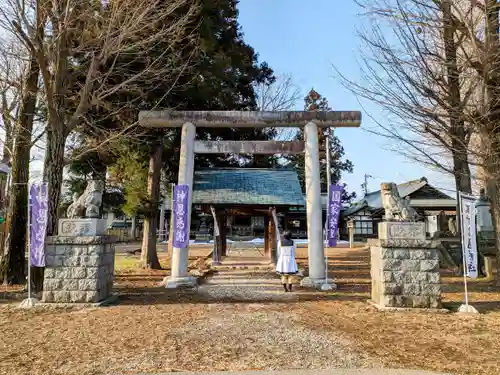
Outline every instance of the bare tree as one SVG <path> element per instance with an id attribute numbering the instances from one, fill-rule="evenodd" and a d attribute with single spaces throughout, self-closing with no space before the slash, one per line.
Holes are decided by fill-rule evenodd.
<path id="1" fill-rule="evenodd" d="M 25 45 L 28 50 L 35 55 L 40 68 L 47 113 L 46 149 L 44 167 L 44 179 L 49 184 L 48 235 L 56 231 L 57 208 L 59 203 L 62 184 L 65 146 L 68 135 L 79 128 L 93 126 L 92 118 L 87 116 L 92 108 L 100 107 L 115 115 L 130 103 L 117 103 L 112 100 L 119 92 L 125 92 L 137 98 L 144 94 L 143 90 L 148 81 L 153 82 L 161 77 L 174 83 L 189 61 L 180 47 L 195 40 L 193 17 L 197 11 L 196 3 L 186 0 L 178 0 L 166 2 L 158 0 L 127 0 L 116 2 L 85 2 L 74 0 L 36 1 L 37 17 L 31 17 L 32 11 L 26 4 L 15 0 L 6 0 L 7 8 L 0 10 L 4 27 L 9 28 Z M 43 28 L 47 34 L 42 38 L 34 37 L 29 30 Z M 110 141 L 108 136 L 98 144 L 93 145 L 93 149 L 102 147 Z M 129 69 L 133 64 L 139 64 L 143 67 L 140 71 Z"/>
<path id="2" fill-rule="evenodd" d="M 148 173 L 147 190 L 150 203 L 147 214 L 144 219 L 143 238 L 141 252 L 141 262 L 144 268 L 161 269 L 161 266 L 158 257 L 156 247 L 157 240 L 158 212 L 158 203 L 160 200 L 160 182 L 163 144 L 162 138 L 163 133 L 158 137 L 160 141 L 155 142 L 151 150 Z"/>
<path id="3" fill-rule="evenodd" d="M 256 92 L 258 99 L 258 106 L 260 111 L 285 111 L 293 109 L 297 103 L 301 98 L 300 90 L 294 83 L 291 75 L 287 74 L 278 76 L 274 82 L 270 84 L 262 83 L 258 84 L 256 88 Z"/>
<path id="4" fill-rule="evenodd" d="M 447 1 L 395 0 L 374 0 L 360 3 L 370 18 L 370 26 L 359 32 L 363 45 L 361 76 L 360 82 L 354 82 L 337 71 L 343 84 L 359 96 L 379 104 L 386 111 L 388 122 L 380 125 L 381 130 L 376 132 L 391 139 L 395 151 L 454 176 L 457 191 L 471 192 L 471 174 L 468 159 L 468 148 L 472 131 L 468 114 L 468 106 L 476 87 L 465 75 L 459 49 L 464 36 L 452 21 L 451 3 Z"/>
<path id="5" fill-rule="evenodd" d="M 289 74 L 284 74 L 277 77 L 275 81 L 271 84 L 261 83 L 256 86 L 256 92 L 258 100 L 258 109 L 262 111 L 285 111 L 292 110 L 302 98 L 299 87 L 295 84 L 291 75 Z M 276 138 L 283 140 L 289 140 L 293 139 L 296 133 L 297 129 L 292 129 L 278 128 Z"/>
<path id="6" fill-rule="evenodd" d="M 397 121 L 396 125 L 383 125 L 381 133 L 402 144 L 413 153 L 418 155 L 417 159 L 454 175 L 458 191 L 470 192 L 470 166 L 480 171 L 492 203 L 493 219 L 496 233 L 497 271 L 497 281 L 500 285 L 500 49 L 499 12 L 500 4 L 499 0 L 434 0 L 430 2 L 421 0 L 381 0 L 367 9 L 376 20 L 390 20 L 390 28 L 398 41 L 394 44 L 382 31 L 388 32 L 377 25 L 369 30 L 373 35 L 361 34 L 373 55 L 363 58 L 365 67 L 363 79 L 369 84 L 356 84 L 341 76 L 344 83 L 353 85 L 353 90 L 362 97 L 382 105 Z"/>
<path id="7" fill-rule="evenodd" d="M 0 54 L 0 118 L 2 129 L 4 133 L 2 162 L 8 164 L 10 161 L 12 153 L 14 136 L 14 128 L 18 111 L 22 88 L 23 80 L 22 76 L 24 72 L 26 56 L 19 49 L 19 44 L 14 41 L 5 39 L 1 41 L 2 48 Z"/>
<path id="8" fill-rule="evenodd" d="M 6 284 L 21 284 L 25 282 L 25 257 L 27 226 L 27 211 L 29 172 L 30 152 L 32 144 L 32 132 L 39 85 L 39 65 L 34 53 L 30 53 L 24 76 L 25 80 L 16 88 L 16 83 L 12 81 L 12 85 L 19 94 L 18 116 L 11 121 L 13 136 L 13 146 L 11 152 L 12 167 L 11 174 L 11 184 L 4 251 L 0 266 L 0 279 Z M 43 36 L 43 29 L 39 28 L 29 31 L 34 35 Z"/>
<path id="9" fill-rule="evenodd" d="M 469 57 L 468 62 L 470 68 L 474 70 L 476 79 L 479 83 L 479 87 L 473 121 L 474 129 L 478 136 L 478 143 L 474 149 L 475 163 L 483 172 L 484 184 L 491 199 L 493 221 L 496 233 L 497 275 L 497 284 L 500 284 L 500 148 L 500 47 L 499 14 L 500 2 L 495 0 L 469 1 L 461 0 L 466 3 L 456 13 L 457 15 L 454 20 L 456 27 L 460 29 L 468 39 L 464 51 Z M 478 24 L 470 21 L 478 18 L 482 21 Z"/>

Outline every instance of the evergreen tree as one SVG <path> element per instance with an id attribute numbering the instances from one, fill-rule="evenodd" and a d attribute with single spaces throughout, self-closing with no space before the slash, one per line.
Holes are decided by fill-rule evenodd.
<path id="1" fill-rule="evenodd" d="M 344 158 L 345 152 L 338 137 L 333 134 L 329 135 L 330 162 L 331 166 L 330 171 L 332 184 L 337 184 L 341 179 L 343 173 L 352 173 L 353 169 L 353 165 L 351 161 Z M 318 136 L 320 152 L 320 164 L 321 192 L 327 192 L 327 174 L 326 151 L 326 139 L 328 135 L 328 129 L 318 128 Z M 309 111 L 331 111 L 327 99 L 312 89 L 304 99 L 304 110 Z M 297 172 L 302 189 L 305 193 L 305 160 L 303 154 L 288 156 L 288 160 Z M 356 197 L 356 192 L 349 193 L 344 188 L 342 199 L 346 204 Z M 296 133 L 295 140 L 304 140 L 304 133 L 301 127 Z"/>
<path id="2" fill-rule="evenodd" d="M 110 133 L 128 129 L 119 142 L 109 143 L 105 153 L 113 155 L 103 164 L 102 152 L 87 153 L 85 158 L 78 158 L 78 164 L 85 164 L 85 168 L 75 167 L 87 170 L 89 166 L 102 165 L 101 172 L 108 166 L 109 175 L 119 181 L 127 203 L 122 208 L 128 213 L 145 213 L 145 220 L 156 218 L 158 202 L 162 199 L 154 199 L 146 194 L 149 174 L 147 168 L 157 153 L 152 151 L 158 144 L 159 139 L 163 139 L 162 162 L 166 182 L 177 182 L 180 142 L 180 129 L 151 130 L 131 126 L 136 119 L 139 110 L 155 110 L 163 108 L 174 108 L 178 110 L 253 110 L 257 108 L 256 84 L 271 84 L 275 79 L 273 72 L 265 63 L 260 63 L 254 49 L 245 42 L 238 21 L 237 0 L 213 0 L 201 2 L 198 16 L 188 26 L 195 36 L 193 43 L 179 46 L 177 57 L 186 61 L 185 67 L 172 82 L 172 77 L 146 76 L 142 84 L 136 84 L 133 90 L 119 90 L 113 95 L 111 108 L 93 107 L 93 133 L 84 132 L 80 144 L 84 149 L 99 142 L 102 137 L 95 129 Z M 213 140 L 271 140 L 276 134 L 275 129 L 240 129 L 224 128 L 216 129 L 198 128 L 197 135 L 198 139 Z M 232 155 L 196 155 L 196 168 L 231 166 L 269 166 L 276 162 L 274 158 L 239 155 L 239 159 Z M 132 75 L 145 66 L 140 59 L 128 60 L 126 55 L 109 63 L 115 64 L 114 72 L 126 71 L 125 77 Z M 166 40 L 165 47 L 159 42 L 155 51 L 149 51 L 148 59 L 162 58 L 164 48 L 170 47 Z M 120 82 L 121 75 L 117 74 L 108 78 L 115 85 Z M 171 66 L 171 62 L 167 60 L 164 65 Z M 116 68 L 116 64 L 122 64 L 123 68 Z M 136 159 L 130 160 L 132 154 Z"/>

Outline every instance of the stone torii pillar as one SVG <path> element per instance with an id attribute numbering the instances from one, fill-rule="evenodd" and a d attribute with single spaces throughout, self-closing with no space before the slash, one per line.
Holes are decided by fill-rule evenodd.
<path id="1" fill-rule="evenodd" d="M 326 267 L 324 250 L 323 233 L 322 212 L 320 171 L 319 154 L 318 128 L 315 123 L 309 122 L 304 126 L 305 149 L 305 177 L 306 199 L 307 221 L 308 254 L 309 272 L 309 276 L 300 282 L 304 286 L 317 286 L 323 284 L 325 280 Z"/>
<path id="2" fill-rule="evenodd" d="M 317 286 L 324 283 L 326 267 L 324 253 L 322 215 L 318 135 L 317 127 L 359 127 L 361 122 L 361 113 L 357 111 L 341 111 L 319 112 L 297 111 L 273 111 L 269 112 L 255 111 L 140 111 L 139 116 L 139 122 L 142 126 L 155 128 L 176 127 L 182 127 L 182 141 L 178 183 L 190 185 L 189 206 L 189 226 L 190 221 L 193 185 L 194 155 L 196 147 L 195 137 L 196 127 L 210 127 L 214 128 L 229 127 L 234 128 L 305 127 L 305 157 L 306 193 L 309 247 L 309 277 L 303 280 L 303 286 Z M 196 280 L 188 275 L 188 249 L 178 249 L 174 248 L 172 254 L 172 266 L 171 276 L 167 281 L 167 287 L 175 287 L 194 284 Z M 294 152 L 297 145 L 292 142 L 282 142 L 281 149 L 269 142 L 260 153 L 283 153 L 284 148 Z M 236 142 L 239 149 L 257 152 L 254 142 Z M 203 152 L 218 146 L 209 141 L 198 145 Z"/>
<path id="3" fill-rule="evenodd" d="M 188 237 L 190 232 L 192 204 L 193 183 L 194 161 L 194 146 L 196 131 L 196 127 L 191 123 L 185 122 L 182 127 L 178 179 L 178 185 L 189 185 L 189 193 L 187 207 L 188 211 L 187 215 Z M 188 274 L 188 260 L 189 252 L 188 248 L 180 248 L 172 247 L 172 256 L 171 275 L 166 281 L 166 288 L 174 288 L 185 285 L 186 286 L 195 285 L 196 279 Z M 172 237 L 169 241 L 173 241 Z"/>

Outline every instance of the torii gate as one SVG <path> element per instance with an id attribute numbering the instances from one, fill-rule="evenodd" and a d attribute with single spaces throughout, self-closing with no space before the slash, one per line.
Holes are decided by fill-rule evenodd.
<path id="1" fill-rule="evenodd" d="M 305 143 L 302 150 L 305 154 L 305 171 L 307 218 L 309 277 L 303 281 L 303 285 L 317 286 L 324 283 L 326 267 L 324 252 L 319 154 L 318 128 L 337 127 L 359 127 L 361 122 L 361 113 L 357 111 L 341 111 L 319 112 L 296 111 L 177 111 L 163 110 L 165 111 L 140 111 L 139 116 L 140 126 L 155 128 L 182 127 L 182 132 L 178 181 L 179 185 L 188 185 L 190 190 L 188 206 L 188 229 L 190 225 L 195 151 L 206 152 L 213 150 L 249 150 L 255 153 L 285 153 L 296 150 L 298 144 L 294 142 L 259 142 L 261 147 L 256 147 L 253 141 L 232 142 L 216 141 L 195 141 L 196 127 L 205 127 L 218 128 L 223 127 L 240 128 L 291 127 L 304 127 Z M 167 282 L 167 287 L 191 286 L 196 283 L 196 279 L 188 274 L 188 248 L 173 248 L 172 255 L 171 275 Z"/>

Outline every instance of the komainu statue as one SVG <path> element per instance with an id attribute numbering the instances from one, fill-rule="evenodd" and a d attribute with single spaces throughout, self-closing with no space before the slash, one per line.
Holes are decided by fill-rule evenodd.
<path id="1" fill-rule="evenodd" d="M 104 190 L 104 181 L 98 180 L 89 180 L 84 193 L 79 196 L 76 192 L 73 196 L 73 203 L 67 208 L 67 218 L 81 218 L 85 217 L 90 218 L 100 218 L 100 209 L 102 202 L 102 197 Z"/>
<path id="2" fill-rule="evenodd" d="M 382 204 L 385 211 L 385 220 L 390 221 L 415 221 L 418 217 L 417 212 L 410 205 L 410 201 L 409 197 L 402 199 L 399 194 L 396 183 L 381 183 L 381 192 Z"/>

